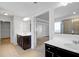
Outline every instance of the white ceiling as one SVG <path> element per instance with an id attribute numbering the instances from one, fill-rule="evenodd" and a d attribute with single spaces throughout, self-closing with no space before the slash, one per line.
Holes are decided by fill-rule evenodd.
<path id="1" fill-rule="evenodd" d="M 79 15 L 79 2 L 74 2 L 70 4 L 69 5 L 60 7 L 55 9 L 55 19 L 59 19 L 66 18 L 71 16 L 75 16 L 73 14 L 73 12 L 77 12 L 76 13 L 75 15 Z"/>
<path id="2" fill-rule="evenodd" d="M 75 16 L 79 16 L 79 2 L 74 2 L 70 4 L 69 4 L 66 6 L 62 6 L 55 9 L 55 15 L 54 13 L 55 17 L 55 20 L 60 21 L 60 20 L 64 20 L 64 18 L 67 18 L 77 15 Z M 43 14 L 36 17 L 46 20 L 49 20 L 49 13 L 47 12 Z M 76 14 L 74 15 L 73 16 L 73 12 L 76 12 Z"/>
<path id="3" fill-rule="evenodd" d="M 55 7 L 58 3 L 56 2 L 40 2 L 36 4 L 35 4 L 32 2 L 0 2 L 0 14 L 3 10 L 7 10 L 8 13 L 8 11 L 15 15 L 23 17 L 29 17 L 41 12 L 51 7 Z M 59 18 L 66 17 L 73 15 L 73 12 L 76 11 L 79 16 L 79 2 L 75 2 L 71 4 L 68 4 L 70 5 L 60 7 L 55 9 L 55 18 Z M 39 15 L 38 17 L 48 20 L 49 19 L 48 14 L 49 13 L 44 13 L 43 15 Z"/>
<path id="4" fill-rule="evenodd" d="M 32 16 L 38 13 L 47 9 L 51 7 L 51 6 L 54 7 L 59 3 L 55 2 L 39 2 L 36 4 L 35 4 L 32 2 L 0 2 L 0 7 L 4 8 L 9 11 L 10 11 L 14 14 L 22 17 L 27 17 Z"/>

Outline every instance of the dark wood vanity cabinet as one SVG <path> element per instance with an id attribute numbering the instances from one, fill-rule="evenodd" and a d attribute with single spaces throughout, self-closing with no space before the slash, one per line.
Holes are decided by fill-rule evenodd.
<path id="1" fill-rule="evenodd" d="M 25 36 L 17 35 L 17 44 L 23 48 L 25 50 L 29 48 L 31 48 L 31 35 Z"/>
<path id="2" fill-rule="evenodd" d="M 48 57 L 79 57 L 79 54 L 74 52 L 69 51 L 58 47 L 47 44 L 45 44 L 45 56 Z"/>

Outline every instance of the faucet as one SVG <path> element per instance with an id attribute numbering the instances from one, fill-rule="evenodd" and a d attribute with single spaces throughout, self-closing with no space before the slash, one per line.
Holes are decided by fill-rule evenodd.
<path id="1" fill-rule="evenodd" d="M 78 44 L 79 44 L 79 40 L 77 41 L 73 40 L 73 43 Z"/>

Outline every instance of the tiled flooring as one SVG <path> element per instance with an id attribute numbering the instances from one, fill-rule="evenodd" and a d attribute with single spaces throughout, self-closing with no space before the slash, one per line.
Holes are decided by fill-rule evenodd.
<path id="1" fill-rule="evenodd" d="M 48 35 L 47 37 L 45 36 L 43 37 L 37 38 L 37 47 L 39 47 L 44 44 L 44 42 L 48 41 L 49 39 Z"/>
<path id="2" fill-rule="evenodd" d="M 44 57 L 45 54 L 44 49 L 45 51 L 44 44 L 39 47 L 34 49 L 30 49 L 24 50 L 18 46 L 15 46 L 10 43 L 9 39 L 5 39 L 5 41 L 4 39 L 0 45 L 0 57 Z"/>

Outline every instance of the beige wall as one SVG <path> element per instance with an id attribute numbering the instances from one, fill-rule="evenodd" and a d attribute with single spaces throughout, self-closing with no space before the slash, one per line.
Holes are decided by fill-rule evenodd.
<path id="1" fill-rule="evenodd" d="M 0 39 L 1 37 L 1 20 L 0 22 Z"/>
<path id="2" fill-rule="evenodd" d="M 75 21 L 73 21 L 73 29 L 76 34 L 78 34 L 79 32 L 79 19 L 74 19 Z M 76 20 L 77 20 L 78 21 L 76 21 Z"/>
<path id="3" fill-rule="evenodd" d="M 76 18 L 72 20 L 67 20 L 63 21 L 63 33 L 66 34 L 72 34 L 70 33 L 78 34 L 79 32 L 79 18 Z"/>
<path id="4" fill-rule="evenodd" d="M 64 34 L 68 34 L 72 33 L 72 20 L 67 20 L 63 21 L 64 23 L 63 22 L 64 27 L 63 32 Z"/>

